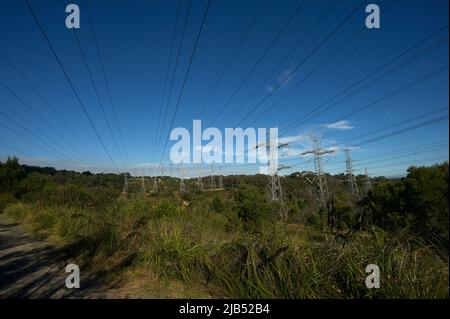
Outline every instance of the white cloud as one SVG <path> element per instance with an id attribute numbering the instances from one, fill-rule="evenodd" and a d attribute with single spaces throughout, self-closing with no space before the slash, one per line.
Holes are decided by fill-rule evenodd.
<path id="1" fill-rule="evenodd" d="M 309 142 L 310 138 L 310 137 L 307 133 L 303 133 L 301 134 L 289 136 L 279 137 L 278 140 L 279 143 L 283 143 L 298 144 L 304 145 L 304 142 Z"/>
<path id="2" fill-rule="evenodd" d="M 286 85 L 291 82 L 293 78 L 293 74 L 292 69 L 285 69 L 278 77 L 278 83 L 281 84 L 281 82 L 283 86 Z"/>
<path id="3" fill-rule="evenodd" d="M 322 126 L 328 129 L 346 130 L 350 130 L 354 128 L 355 127 L 351 126 L 349 121 L 345 120 L 340 120 L 342 121 L 333 122 L 335 123 L 323 124 Z"/>

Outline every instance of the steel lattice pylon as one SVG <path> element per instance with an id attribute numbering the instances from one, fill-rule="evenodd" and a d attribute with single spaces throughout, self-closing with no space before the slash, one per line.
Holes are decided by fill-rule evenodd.
<path id="1" fill-rule="evenodd" d="M 214 172 L 214 168 L 213 164 L 211 164 L 211 168 L 210 185 L 210 189 L 212 190 L 216 189 L 215 177 Z"/>
<path id="2" fill-rule="evenodd" d="M 146 193 L 145 180 L 145 171 L 143 168 L 143 174 L 141 180 L 141 194 L 145 194 Z"/>
<path id="3" fill-rule="evenodd" d="M 178 173 L 180 180 L 180 193 L 186 192 L 185 191 L 185 187 L 184 172 L 180 165 L 178 168 Z"/>
<path id="4" fill-rule="evenodd" d="M 317 200 L 321 205 L 325 207 L 329 201 L 329 197 L 328 186 L 327 182 L 326 177 L 323 171 L 323 167 L 322 163 L 321 156 L 325 154 L 335 152 L 331 150 L 322 149 L 320 145 L 320 138 L 310 135 L 313 142 L 313 149 L 309 151 L 303 152 L 302 155 L 309 154 L 314 154 L 315 175 L 313 180 L 307 180 L 316 187 L 316 196 Z"/>
<path id="5" fill-rule="evenodd" d="M 348 149 L 345 149 L 345 153 L 346 161 L 345 159 L 346 165 L 346 172 L 348 180 L 350 191 L 350 192 L 355 198 L 359 198 L 359 192 L 357 183 L 353 173 L 353 169 L 352 160 L 350 154 L 350 149 L 346 148 Z"/>
<path id="6" fill-rule="evenodd" d="M 197 186 L 199 190 L 203 190 L 203 180 L 201 176 L 200 175 L 200 170 L 201 169 L 197 168 Z"/>
<path id="7" fill-rule="evenodd" d="M 368 193 L 371 188 L 372 184 L 371 186 L 371 181 L 369 177 L 369 175 L 366 167 L 365 170 L 365 175 L 364 190 L 366 194 Z"/>
<path id="8" fill-rule="evenodd" d="M 127 175 L 129 174 L 125 173 L 124 176 L 124 184 L 122 193 L 126 195 L 128 192 L 128 180 Z"/>
<path id="9" fill-rule="evenodd" d="M 272 139 L 269 131 L 266 138 L 266 148 L 268 159 L 268 165 L 269 187 L 269 199 L 273 202 L 279 203 L 280 206 L 278 214 L 282 220 L 287 220 L 287 211 L 286 206 L 284 200 L 281 182 L 280 177 L 278 174 L 278 149 L 281 147 L 277 140 Z"/>

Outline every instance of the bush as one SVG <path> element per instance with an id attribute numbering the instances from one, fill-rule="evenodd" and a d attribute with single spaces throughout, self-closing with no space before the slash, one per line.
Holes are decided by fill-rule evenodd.
<path id="1" fill-rule="evenodd" d="M 409 169 L 407 177 L 398 181 L 384 181 L 375 185 L 364 200 L 364 204 L 367 211 L 370 212 L 370 217 L 373 223 L 385 229 L 392 231 L 398 231 L 407 227 L 412 228 L 415 232 L 427 238 L 435 237 L 448 248 L 449 233 L 448 182 L 448 163 L 428 167 L 413 167 Z"/>
<path id="2" fill-rule="evenodd" d="M 27 217 L 29 215 L 32 213 L 32 205 L 22 204 L 24 203 L 18 202 L 14 204 L 12 204 L 7 206 L 4 212 L 5 215 L 9 218 L 15 221 L 18 221 L 23 222 Z"/>
<path id="3" fill-rule="evenodd" d="M 153 212 L 154 216 L 159 218 L 160 217 L 164 217 L 173 216 L 177 215 L 178 211 L 178 207 L 173 203 L 166 200 L 163 200 L 155 206 L 154 205 Z"/>
<path id="4" fill-rule="evenodd" d="M 254 186 L 246 184 L 241 184 L 234 194 L 235 204 L 235 208 L 238 216 L 244 223 L 245 228 L 248 230 L 255 230 L 260 228 L 261 224 L 274 218 L 274 214 L 272 214 L 273 208 L 271 204 L 267 200 L 265 194 L 261 194 L 260 190 Z"/>
<path id="5" fill-rule="evenodd" d="M 0 213 L 3 213 L 6 207 L 10 205 L 15 203 L 17 200 L 14 196 L 8 193 L 0 193 Z"/>
<path id="6" fill-rule="evenodd" d="M 225 205 L 221 199 L 222 198 L 220 198 L 216 196 L 212 201 L 211 204 L 212 209 L 216 212 L 219 213 L 223 213 L 225 210 Z"/>

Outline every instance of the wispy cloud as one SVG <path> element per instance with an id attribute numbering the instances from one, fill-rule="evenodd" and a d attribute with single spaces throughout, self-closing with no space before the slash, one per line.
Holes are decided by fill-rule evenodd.
<path id="1" fill-rule="evenodd" d="M 283 81 L 283 85 L 285 85 L 289 83 L 293 78 L 293 73 L 291 68 L 284 70 L 278 77 L 278 83 L 282 83 Z"/>
<path id="2" fill-rule="evenodd" d="M 354 128 L 351 124 L 350 126 L 350 122 L 346 120 L 342 120 L 333 123 L 323 124 L 322 126 L 328 129 L 346 130 L 350 130 Z"/>
<path id="3" fill-rule="evenodd" d="M 278 75 L 278 76 L 275 83 L 273 84 L 268 85 L 266 88 L 269 93 L 271 93 L 274 89 L 280 85 L 280 87 L 284 87 L 285 86 L 291 82 L 294 76 L 294 75 L 291 68 L 287 68 L 289 69 L 286 69 Z"/>
<path id="4" fill-rule="evenodd" d="M 304 142 L 309 142 L 310 138 L 308 134 L 306 133 L 300 133 L 302 134 L 287 136 L 279 137 L 278 140 L 280 143 L 284 143 L 299 144 L 303 145 L 306 143 Z"/>

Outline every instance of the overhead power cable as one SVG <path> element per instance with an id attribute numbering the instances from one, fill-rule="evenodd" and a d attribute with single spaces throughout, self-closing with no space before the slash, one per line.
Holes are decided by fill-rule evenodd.
<path id="1" fill-rule="evenodd" d="M 173 126 L 180 104 L 185 87 L 189 74 L 195 54 L 196 52 L 200 37 L 202 33 L 206 19 L 209 9 L 212 0 L 208 0 L 203 16 L 199 30 L 196 37 L 195 42 L 189 61 L 187 69 L 178 98 L 172 118 L 170 123 L 168 136 L 165 141 L 160 160 L 160 164 L 162 161 L 162 159 L 170 137 L 170 132 Z"/>
<path id="2" fill-rule="evenodd" d="M 263 0 L 259 6 L 255 14 L 251 20 L 239 42 L 219 77 L 215 83 L 205 102 L 198 113 L 197 118 L 201 118 L 200 117 L 207 106 L 219 86 L 225 75 L 231 66 L 238 53 L 248 36 L 255 23 L 267 1 L 268 0 Z"/>
<path id="3" fill-rule="evenodd" d="M 246 120 L 273 94 L 288 81 L 293 74 L 312 57 L 315 53 L 333 37 L 351 18 L 361 7 L 365 4 L 366 0 L 364 0 L 348 15 L 345 18 L 339 25 L 320 42 L 318 46 L 317 46 L 299 63 L 286 75 L 284 79 L 277 84 L 266 96 L 262 99 L 241 119 L 237 125 L 238 126 Z"/>
<path id="4" fill-rule="evenodd" d="M 121 141 L 122 146 L 124 150 L 125 156 L 128 164 L 131 168 L 131 163 L 128 152 L 124 137 L 122 131 L 120 123 L 117 115 L 116 108 L 112 95 L 110 86 L 108 78 L 106 74 L 105 64 L 104 64 L 98 41 L 93 22 L 91 16 L 87 0 L 84 1 L 87 15 L 90 28 L 96 49 L 97 55 L 100 62 L 100 65 L 108 96 L 113 113 L 113 114 L 118 131 Z"/>
<path id="5" fill-rule="evenodd" d="M 296 9 L 293 13 L 292 13 L 273 39 L 260 56 L 256 62 L 233 92 L 226 102 L 221 108 L 214 118 L 211 125 L 213 125 L 222 114 L 229 105 L 238 92 L 244 85 L 262 61 L 282 35 L 288 26 L 293 20 L 298 13 L 299 13 L 303 6 L 306 0 L 302 0 Z"/>
<path id="6" fill-rule="evenodd" d="M 33 17 L 40 31 L 56 60 L 72 90 L 75 96 L 90 124 L 107 155 L 116 171 L 118 171 L 118 168 L 115 162 L 106 146 L 103 141 L 96 127 L 86 109 L 83 103 L 79 94 L 75 88 L 68 74 L 61 61 L 49 39 L 44 29 L 35 13 L 29 4 L 28 0 L 25 0 L 26 5 L 30 13 Z"/>
<path id="7" fill-rule="evenodd" d="M 448 28 L 448 24 L 438 29 L 416 43 L 393 58 L 390 59 L 379 66 L 378 67 L 347 87 L 340 91 L 335 95 L 315 107 L 307 113 L 296 119 L 290 123 L 284 128 L 279 132 L 282 133 L 287 132 L 302 123 L 305 118 L 316 112 L 332 101 L 338 98 L 346 93 L 369 78 L 393 63 L 417 48 L 418 47 L 443 31 Z M 289 92 L 282 97 L 283 99 Z M 280 99 L 275 103 L 279 103 Z"/>

